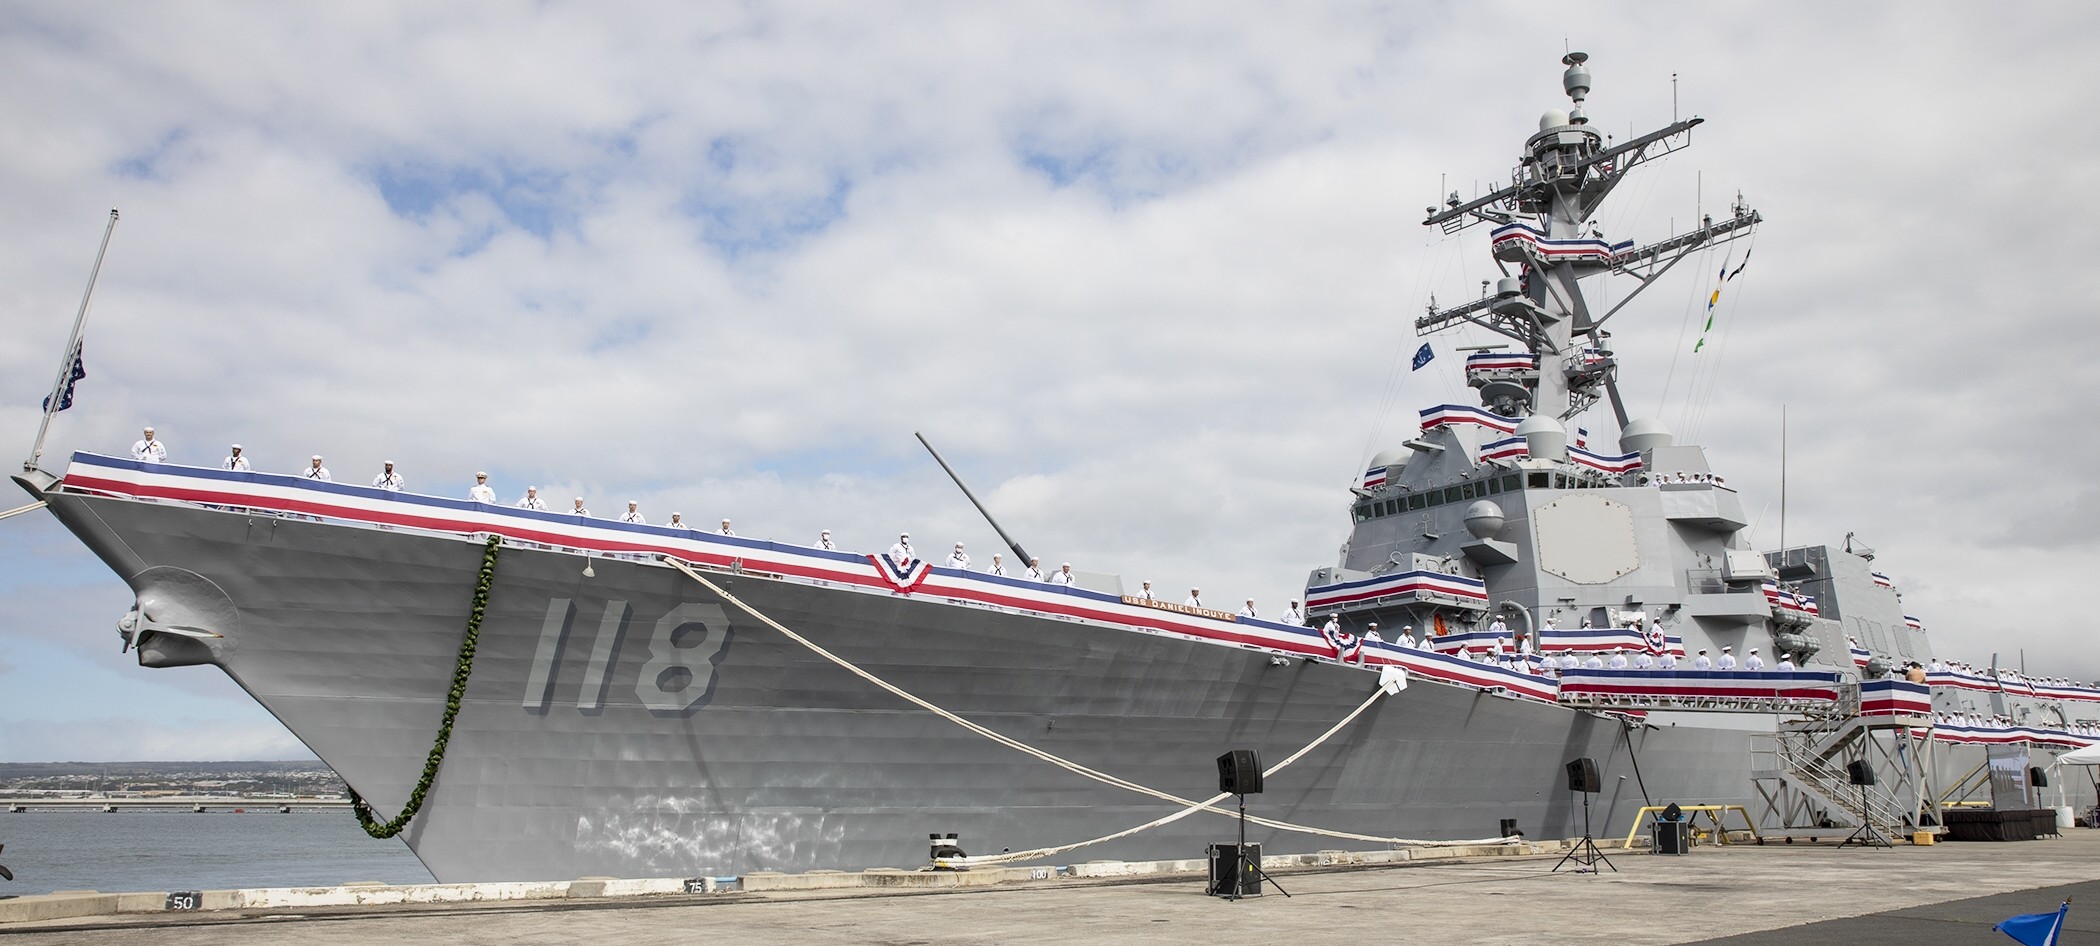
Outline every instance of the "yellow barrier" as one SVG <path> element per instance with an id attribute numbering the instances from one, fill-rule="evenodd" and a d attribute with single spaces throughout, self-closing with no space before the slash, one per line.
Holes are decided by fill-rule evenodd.
<path id="1" fill-rule="evenodd" d="M 1720 844 L 1727 844 L 1727 829 L 1723 823 L 1723 816 L 1730 811 L 1740 813 L 1750 834 L 1762 844 L 1762 839 L 1744 807 L 1739 805 L 1679 805 L 1679 810 L 1686 815 L 1686 823 L 1693 825 L 1693 832 L 1707 834 Z M 1629 850 L 1642 828 L 1642 815 L 1660 815 L 1668 806 L 1648 806 L 1637 810 L 1634 824 L 1621 846 Z M 1710 832 L 1702 832 L 1695 826 L 1700 813 L 1706 814 L 1713 827 Z"/>

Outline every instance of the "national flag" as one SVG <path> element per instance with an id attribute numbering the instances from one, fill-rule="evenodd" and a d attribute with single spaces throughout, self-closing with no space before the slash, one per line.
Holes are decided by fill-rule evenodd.
<path id="1" fill-rule="evenodd" d="M 1589 432 L 1586 427 L 1578 426 L 1577 430 L 1575 447 L 1587 447 L 1587 443 Z"/>
<path id="2" fill-rule="evenodd" d="M 2056 912 L 2019 915 L 2011 917 L 1994 925 L 1993 929 L 2000 932 L 2027 946 L 2056 946 L 2070 902 L 2066 899 Z"/>
<path id="3" fill-rule="evenodd" d="M 73 405 L 73 397 L 76 382 L 86 377 L 83 358 L 84 341 L 74 346 L 71 369 L 58 388 L 56 409 L 52 405 L 52 399 L 49 395 L 44 399 L 42 409 L 49 414 L 68 409 Z"/>
<path id="4" fill-rule="evenodd" d="M 1430 363 L 1434 357 L 1432 346 L 1428 343 L 1424 343 L 1413 356 L 1411 370 L 1418 370 Z"/>

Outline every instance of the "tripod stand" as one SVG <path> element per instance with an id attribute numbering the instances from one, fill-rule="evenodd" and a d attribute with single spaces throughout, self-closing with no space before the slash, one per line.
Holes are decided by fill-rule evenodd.
<path id="1" fill-rule="evenodd" d="M 1590 814 L 1590 793 L 1581 791 L 1584 815 L 1584 835 L 1556 865 L 1552 872 L 1556 873 L 1571 860 L 1577 864 L 1576 873 L 1597 873 L 1596 864 L 1601 863 L 1616 872 L 1616 868 L 1595 844 L 1591 831 Z"/>
<path id="2" fill-rule="evenodd" d="M 1255 886 L 1258 896 L 1260 883 L 1267 882 L 1288 899 L 1292 896 L 1283 887 L 1261 869 L 1257 859 L 1249 856 L 1245 837 L 1246 811 L 1245 794 L 1237 794 L 1238 803 L 1239 827 L 1238 845 L 1235 852 L 1238 862 L 1230 883 L 1230 893 L 1226 895 L 1226 899 L 1235 901 L 1242 898 L 1242 891 L 1245 885 L 1243 877 L 1250 875 L 1256 878 Z"/>
<path id="3" fill-rule="evenodd" d="M 1840 844 L 1840 848 L 1855 844 L 1865 847 L 1874 847 L 1893 848 L 1892 842 L 1875 827 L 1871 810 L 1867 800 L 1867 788 L 1865 784 L 1858 784 L 1862 817 L 1862 825 Z"/>

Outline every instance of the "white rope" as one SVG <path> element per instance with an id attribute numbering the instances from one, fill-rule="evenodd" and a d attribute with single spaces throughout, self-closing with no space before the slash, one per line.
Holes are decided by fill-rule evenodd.
<path id="1" fill-rule="evenodd" d="M 662 560 L 726 601 L 819 656 L 887 692 L 992 741 L 1099 782 L 1194 809 L 1236 818 L 1238 813 L 1215 807 L 1216 800 L 1199 802 L 1135 783 L 1091 768 L 1021 742 L 969 720 L 906 691 L 836 655 L 767 616 L 692 569 L 686 562 L 670 556 L 662 556 Z M 1409 839 L 1344 832 L 1248 816 L 1249 822 L 1279 830 L 1353 840 L 1408 846 L 1445 846 L 1501 843 L 1511 841 L 1513 837 L 1452 841 Z M 1277 767 L 1297 759 L 1318 744 L 1318 740 Z M 1346 719 L 1320 738 L 1326 738 L 1350 720 Z M 1356 713 L 1371 705 L 1369 699 Z"/>
<path id="2" fill-rule="evenodd" d="M 38 501 L 30 504 L 15 508 L 0 513 L 0 521 L 22 514 L 43 508 L 47 505 L 45 501 Z"/>
<path id="3" fill-rule="evenodd" d="M 1232 793 L 1222 792 L 1197 805 L 1192 805 L 1153 821 L 1094 839 L 1055 847 L 966 858 L 964 862 L 971 865 L 1000 863 L 1046 857 L 1115 840 L 1168 824 L 1216 804 L 1230 797 Z M 1303 748 L 1262 772 L 1265 779 L 1273 776 L 1322 744 L 1353 721 L 1388 692 L 1382 685 L 1348 715 Z"/>

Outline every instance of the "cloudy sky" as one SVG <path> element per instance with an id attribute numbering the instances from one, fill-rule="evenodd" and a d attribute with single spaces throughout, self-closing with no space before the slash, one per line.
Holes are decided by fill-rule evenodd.
<path id="1" fill-rule="evenodd" d="M 1276 606 L 1346 537 L 1348 485 L 1369 455 L 1410 435 L 1416 408 L 1464 398 L 1450 334 L 1430 370 L 1405 371 L 1421 306 L 1471 298 L 1492 270 L 1482 227 L 1448 238 L 1418 223 L 1438 194 L 1495 187 L 1544 109 L 1562 105 L 1559 58 L 1570 45 L 1593 54 L 1592 122 L 1617 136 L 1703 114 L 1691 148 L 1650 166 L 1601 218 L 1612 239 L 1656 240 L 1743 195 L 1769 219 L 1703 353 L 1685 332 L 1714 269 L 1746 245 L 1693 259 L 1616 320 L 1630 402 L 1703 445 L 1758 519 L 1757 545 L 1777 545 L 1780 410 L 1790 413 L 1787 540 L 1834 542 L 1856 530 L 1951 657 L 2025 653 L 2030 669 L 2096 677 L 2100 659 L 2083 638 L 2100 521 L 2087 416 L 2100 397 L 2080 224 L 2100 212 L 2097 12 L 2086 5 L 1727 5 L 1207 4 L 1123 4 L 7 4 L 0 19 L 0 431 L 24 454 L 109 207 L 123 211 L 96 299 L 78 405 L 55 423 L 46 466 L 76 449 L 120 452 L 152 422 L 181 462 L 212 464 L 238 439 L 263 469 L 290 471 L 318 451 L 342 480 L 367 480 L 390 457 L 417 491 L 462 495 L 479 467 L 511 498 L 529 483 L 606 508 L 633 497 L 654 517 L 734 518 L 743 534 L 806 540 L 828 526 L 850 547 L 876 548 L 899 528 L 988 554 L 998 543 L 911 438 L 924 430 L 1028 546 L 1054 561 Z M 0 760 L 300 757 L 299 744 L 214 669 L 142 670 L 116 648 L 127 589 L 41 513 L 0 524 Z"/>

